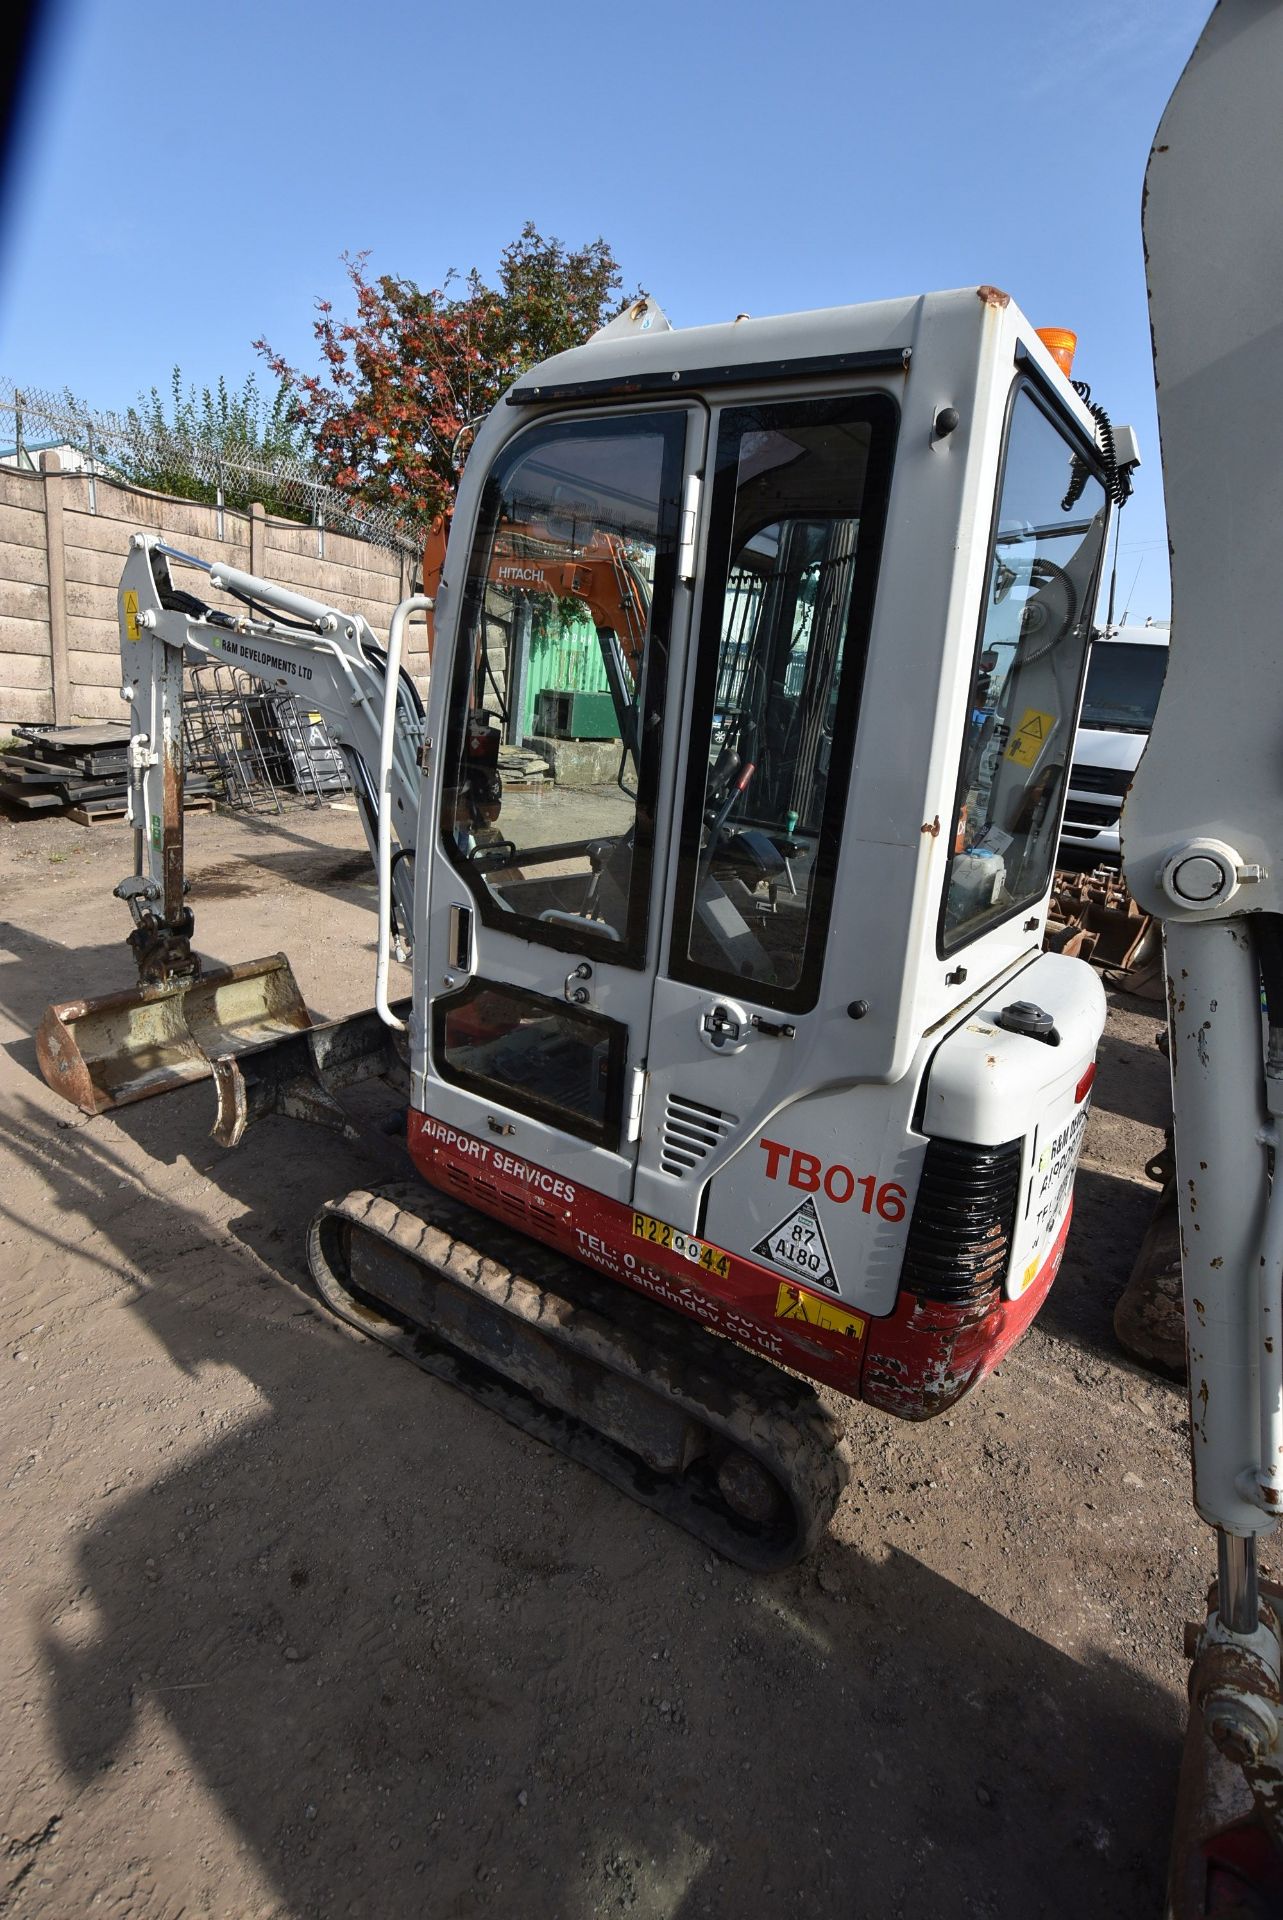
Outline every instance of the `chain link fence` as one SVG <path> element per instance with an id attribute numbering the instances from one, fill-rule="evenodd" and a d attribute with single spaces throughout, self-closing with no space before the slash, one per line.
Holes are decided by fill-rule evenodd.
<path id="1" fill-rule="evenodd" d="M 232 445 L 187 432 L 159 430 L 135 413 L 119 414 L 86 408 L 68 393 L 60 396 L 0 379 L 0 437 L 5 463 L 35 468 L 39 451 L 54 445 L 73 449 L 86 473 L 243 511 L 259 501 L 272 513 L 364 540 L 393 553 L 418 554 L 421 537 L 386 511 L 367 508 L 320 479 L 303 456 L 265 455 L 259 449 Z"/>

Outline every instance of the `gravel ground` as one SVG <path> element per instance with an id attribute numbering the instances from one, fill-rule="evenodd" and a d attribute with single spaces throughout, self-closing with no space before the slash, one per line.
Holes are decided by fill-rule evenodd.
<path id="1" fill-rule="evenodd" d="M 211 1142 L 208 1086 L 90 1122 L 60 1104 L 38 1079 L 31 1033 L 45 1001 L 130 984 L 123 912 L 109 892 L 127 863 L 124 832 L 52 822 L 0 824 L 0 1276 L 4 1600 L 0 1668 L 7 1734 L 0 1790 L 0 1913 L 39 1917 L 531 1916 L 535 1920 L 759 1915 L 797 1917 L 1157 1915 L 1184 1710 L 1181 1623 L 1198 1612 L 1213 1552 L 1189 1505 L 1183 1393 L 1122 1359 L 1109 1320 L 1153 1201 L 1142 1167 L 1159 1142 L 1166 1090 L 1152 1007 L 1115 996 L 1063 1273 L 1037 1325 L 992 1381 L 952 1414 L 920 1430 L 842 1402 L 858 1474 L 818 1557 L 786 1575 L 756 1580 L 313 1308 L 306 1290 L 302 1232 L 320 1200 L 402 1166 L 394 1141 L 358 1148 L 270 1119 L 230 1156 Z M 222 960 L 287 949 L 314 1011 L 334 1015 L 369 1001 L 375 918 L 355 817 L 328 810 L 272 821 L 193 818 L 189 859 L 204 950 Z"/>

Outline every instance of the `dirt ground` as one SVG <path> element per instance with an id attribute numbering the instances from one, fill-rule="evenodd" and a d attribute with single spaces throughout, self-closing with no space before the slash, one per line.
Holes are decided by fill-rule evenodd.
<path id="1" fill-rule="evenodd" d="M 211 1142 L 208 1085 L 89 1122 L 58 1102 L 37 1077 L 32 1032 L 45 1001 L 130 983 L 125 910 L 109 896 L 129 860 L 123 828 L 0 823 L 0 1311 L 4 1756 L 0 1779 L 0 1912 L 27 1920 L 103 1914 L 142 1920 L 503 1915 L 532 1920 L 1002 1916 L 1157 1915 L 1183 1720 L 1182 1622 L 1197 1613 L 1213 1550 L 1189 1505 L 1183 1392 L 1130 1366 L 1116 1350 L 1109 1318 L 1154 1198 L 1142 1168 L 1158 1143 L 1166 1092 L 1152 1008 L 1115 997 L 1063 1273 L 1037 1325 L 992 1381 L 948 1417 L 919 1430 L 843 1402 L 858 1474 L 819 1556 L 782 1577 L 755 1579 L 314 1308 L 307 1293 L 303 1229 L 320 1200 L 403 1166 L 393 1139 L 358 1150 L 289 1121 L 268 1120 L 232 1155 Z M 314 1012 L 337 1015 L 372 998 L 373 900 L 355 816 L 328 810 L 271 821 L 193 818 L 189 859 L 202 950 L 220 960 L 288 950 Z"/>

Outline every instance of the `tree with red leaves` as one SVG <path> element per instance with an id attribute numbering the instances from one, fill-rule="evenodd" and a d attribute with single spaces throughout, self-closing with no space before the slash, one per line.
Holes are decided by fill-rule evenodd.
<path id="1" fill-rule="evenodd" d="M 468 431 L 485 416 L 516 377 L 535 363 L 582 342 L 624 304 L 618 297 L 623 280 L 614 253 L 603 238 L 573 251 L 528 223 L 501 255 L 498 288 L 488 286 L 475 268 L 464 278 L 452 269 L 439 287 L 428 291 L 389 275 L 367 278 L 364 254 L 343 257 L 357 298 L 355 319 L 336 320 L 331 302 L 318 300 L 314 330 L 323 369 L 318 375 L 295 370 L 262 339 L 254 343 L 273 371 L 295 391 L 293 417 L 310 438 L 318 465 L 328 482 L 369 505 L 390 510 L 410 526 L 426 529 L 450 510 Z"/>

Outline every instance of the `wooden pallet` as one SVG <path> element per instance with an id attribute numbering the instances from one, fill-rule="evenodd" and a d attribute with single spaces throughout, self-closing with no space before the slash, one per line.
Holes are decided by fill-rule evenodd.
<path id="1" fill-rule="evenodd" d="M 123 806 L 103 806 L 93 810 L 85 807 L 70 806 L 64 816 L 77 824 L 91 826 L 103 823 L 118 823 L 127 817 L 127 809 Z M 184 800 L 184 813 L 214 813 L 217 809 L 217 801 L 211 796 L 198 796 Z"/>

